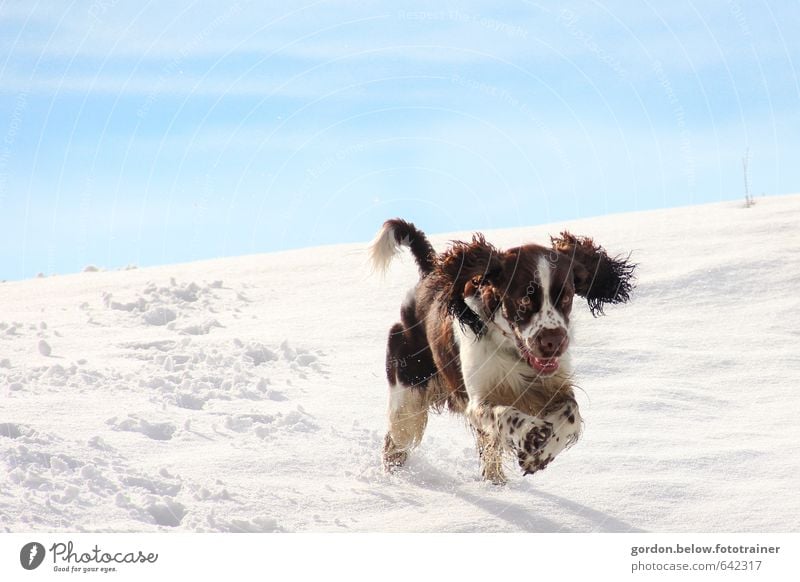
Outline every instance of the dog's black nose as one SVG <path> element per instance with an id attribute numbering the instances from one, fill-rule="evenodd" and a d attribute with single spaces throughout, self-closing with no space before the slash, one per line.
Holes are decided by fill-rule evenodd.
<path id="1" fill-rule="evenodd" d="M 541 357 L 547 358 L 560 356 L 567 349 L 568 337 L 565 328 L 545 328 L 538 333 L 535 339 L 535 346 L 536 350 Z"/>

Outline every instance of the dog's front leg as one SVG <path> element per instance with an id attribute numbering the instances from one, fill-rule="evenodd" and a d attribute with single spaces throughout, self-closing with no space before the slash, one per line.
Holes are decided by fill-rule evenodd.
<path id="1" fill-rule="evenodd" d="M 576 442 L 579 438 L 582 426 L 582 420 L 577 402 L 571 398 L 567 398 L 562 401 L 553 403 L 540 413 L 541 417 L 552 426 L 553 435 L 539 453 L 541 464 L 540 469 L 544 468 L 561 452 Z"/>
<path id="2" fill-rule="evenodd" d="M 486 432 L 481 429 L 476 429 L 478 450 L 479 454 L 482 478 L 496 485 L 502 485 L 506 483 L 506 478 L 502 467 L 503 459 L 503 447 L 496 432 Z"/>
<path id="3" fill-rule="evenodd" d="M 481 467 L 484 478 L 497 482 L 505 482 L 499 459 L 500 449 L 504 448 L 515 454 L 525 476 L 545 467 L 553 455 L 543 455 L 544 450 L 553 437 L 554 431 L 552 422 L 523 413 L 514 407 L 470 402 L 465 412 L 484 442 L 495 443 L 500 446 L 481 449 Z"/>

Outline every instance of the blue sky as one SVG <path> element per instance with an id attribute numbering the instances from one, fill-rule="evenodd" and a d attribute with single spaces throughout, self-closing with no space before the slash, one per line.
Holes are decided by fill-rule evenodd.
<path id="1" fill-rule="evenodd" d="M 385 217 L 403 216 L 429 232 L 519 226 L 609 213 L 743 198 L 742 157 L 749 148 L 752 192 L 769 195 L 800 191 L 800 81 L 798 74 L 800 7 L 797 2 L 438 2 L 135 2 L 96 0 L 89 2 L 4 2 L 0 4 L 0 280 L 79 271 L 89 263 L 112 269 L 134 263 L 141 266 L 369 239 Z"/>

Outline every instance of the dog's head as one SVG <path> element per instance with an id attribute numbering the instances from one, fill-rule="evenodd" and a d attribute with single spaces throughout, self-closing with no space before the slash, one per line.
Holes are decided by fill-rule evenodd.
<path id="1" fill-rule="evenodd" d="M 502 251 L 487 243 L 481 234 L 474 235 L 471 243 L 455 241 L 449 250 L 439 256 L 433 273 L 442 306 L 466 328 L 480 338 L 488 332 L 498 332 L 538 374 L 545 376 L 553 374 L 559 369 L 559 359 L 569 346 L 569 320 L 575 294 L 585 298 L 593 315 L 603 314 L 604 304 L 626 302 L 629 298 L 635 266 L 624 259 L 609 257 L 604 250 L 590 239 L 563 232 L 560 237 L 554 237 L 550 248 L 531 244 Z"/>

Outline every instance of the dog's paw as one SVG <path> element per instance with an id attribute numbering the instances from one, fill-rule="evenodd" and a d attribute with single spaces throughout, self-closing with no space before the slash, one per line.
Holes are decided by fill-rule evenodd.
<path id="1" fill-rule="evenodd" d="M 388 473 L 392 473 L 403 466 L 407 460 L 408 454 L 406 451 L 398 451 L 388 454 L 384 454 L 383 463 L 384 470 Z"/>
<path id="2" fill-rule="evenodd" d="M 483 480 L 491 482 L 493 485 L 500 486 L 506 485 L 507 481 L 501 467 L 489 466 L 484 465 L 481 469 L 481 476 Z"/>
<path id="3" fill-rule="evenodd" d="M 542 449 L 551 440 L 553 433 L 553 428 L 551 423 L 545 421 L 540 424 L 535 422 L 526 433 L 521 447 L 527 454 L 534 454 Z"/>
<path id="4" fill-rule="evenodd" d="M 524 476 L 531 475 L 538 471 L 545 469 L 552 460 L 552 456 L 544 456 L 540 454 L 536 454 L 531 456 L 520 453 L 518 456 L 518 460 Z"/>
<path id="5" fill-rule="evenodd" d="M 531 446 L 518 453 L 518 459 L 524 475 L 530 474 L 543 469 L 560 453 L 572 444 L 578 439 L 580 428 L 576 423 L 573 416 L 570 420 L 554 419 L 555 423 L 546 421 L 547 429 L 547 438 L 543 440 L 541 431 L 531 438 Z"/>
<path id="6" fill-rule="evenodd" d="M 518 461 L 524 475 L 543 469 L 552 459 L 554 455 L 544 452 L 553 438 L 554 431 L 551 423 L 537 418 L 524 415 L 519 415 L 509 419 L 507 439 L 507 443 L 512 450 L 516 452 Z"/>
<path id="7" fill-rule="evenodd" d="M 388 473 L 393 472 L 404 465 L 408 457 L 408 451 L 400 449 L 396 446 L 391 436 L 387 433 L 384 441 L 383 456 L 383 464 L 384 470 Z"/>
<path id="8" fill-rule="evenodd" d="M 545 469 L 554 458 L 554 454 L 548 451 L 548 446 L 547 445 L 532 453 L 521 450 L 517 454 L 519 466 L 520 466 L 524 475 L 529 475 L 541 470 Z"/>
<path id="9" fill-rule="evenodd" d="M 580 434 L 581 422 L 577 404 L 573 402 L 545 416 L 545 421 L 552 430 L 550 436 L 540 449 L 526 462 L 527 468 L 519 460 L 525 475 L 543 469 L 559 454 L 578 440 Z"/>

